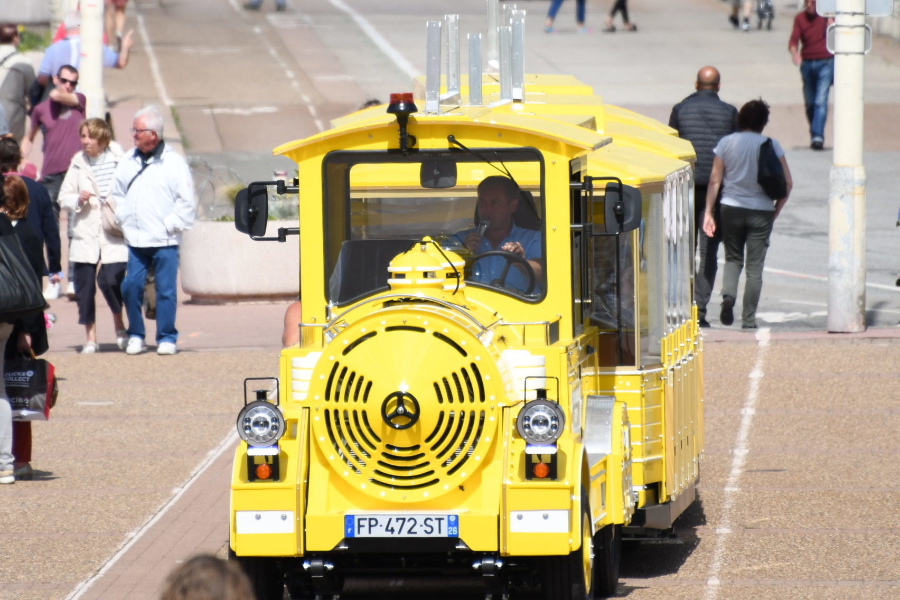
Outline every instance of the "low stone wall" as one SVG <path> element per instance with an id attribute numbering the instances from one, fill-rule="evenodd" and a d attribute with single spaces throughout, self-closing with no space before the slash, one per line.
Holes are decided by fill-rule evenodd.
<path id="1" fill-rule="evenodd" d="M 181 279 L 183 292 L 189 295 L 194 303 L 225 303 L 262 300 L 295 300 L 299 293 L 299 242 L 297 236 L 289 236 L 286 243 L 272 242 L 256 242 L 236 230 L 233 222 L 196 221 L 191 231 L 184 233 L 180 250 Z M 279 227 L 298 227 L 298 221 L 269 221 L 268 236 L 274 236 Z"/>

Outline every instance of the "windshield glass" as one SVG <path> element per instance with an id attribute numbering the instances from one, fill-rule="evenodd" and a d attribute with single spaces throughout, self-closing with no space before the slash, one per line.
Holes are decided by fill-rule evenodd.
<path id="1" fill-rule="evenodd" d="M 407 157 L 398 152 L 333 152 L 324 160 L 325 192 L 326 291 L 330 302 L 341 305 L 388 288 L 388 264 L 394 256 L 409 249 L 412 243 L 428 236 L 465 259 L 465 282 L 530 301 L 539 301 L 544 292 L 543 161 L 537 149 L 477 149 L 482 158 L 456 150 L 411 152 Z"/>

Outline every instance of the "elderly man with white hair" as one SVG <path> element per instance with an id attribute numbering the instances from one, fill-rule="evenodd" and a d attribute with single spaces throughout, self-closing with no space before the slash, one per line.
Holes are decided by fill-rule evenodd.
<path id="1" fill-rule="evenodd" d="M 163 141 L 163 118 L 156 108 L 151 106 L 136 112 L 131 131 L 136 147 L 124 156 L 116 168 L 113 195 L 116 206 L 116 219 L 122 229 L 129 251 L 125 277 L 121 289 L 128 322 L 126 354 L 140 354 L 144 349 L 145 329 L 141 312 L 148 269 L 152 267 L 155 273 L 157 340 L 157 353 L 161 355 L 175 355 L 178 334 L 175 324 L 177 297 L 177 275 L 181 234 L 192 227 L 196 209 L 190 170 L 184 158 Z"/>

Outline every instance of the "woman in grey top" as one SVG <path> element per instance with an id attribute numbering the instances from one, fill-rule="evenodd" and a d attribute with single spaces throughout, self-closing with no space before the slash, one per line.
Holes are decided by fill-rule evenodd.
<path id="1" fill-rule="evenodd" d="M 731 325 L 734 320 L 733 312 L 740 274 L 744 268 L 746 248 L 746 276 L 742 310 L 743 329 L 756 329 L 756 311 L 761 291 L 763 267 L 773 223 L 787 202 L 792 186 L 792 178 L 782 149 L 776 140 L 771 141 L 783 167 L 787 185 L 787 195 L 773 202 L 765 193 L 757 182 L 759 148 L 768 138 L 761 133 L 768 122 L 769 106 L 761 99 L 748 102 L 740 109 L 738 117 L 739 132 L 723 137 L 714 150 L 715 155 L 709 182 L 703 228 L 707 235 L 712 237 L 716 230 L 713 209 L 720 187 L 722 188 L 721 209 L 721 222 L 725 259 L 720 320 L 723 325 Z"/>

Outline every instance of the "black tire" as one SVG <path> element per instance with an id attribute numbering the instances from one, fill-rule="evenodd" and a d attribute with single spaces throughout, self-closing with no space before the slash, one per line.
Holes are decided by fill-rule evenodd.
<path id="1" fill-rule="evenodd" d="M 240 566 L 249 579 L 255 593 L 256 600 L 283 600 L 285 589 L 283 572 L 278 558 L 268 557 L 244 557 L 235 555 L 234 551 L 229 546 L 228 559 L 236 561 Z"/>
<path id="2" fill-rule="evenodd" d="M 604 598 L 614 596 L 617 590 L 622 552 L 622 525 L 608 525 L 596 533 L 594 537 L 594 583 L 595 593 L 598 598 Z"/>
<path id="3" fill-rule="evenodd" d="M 587 493 L 582 488 L 581 513 L 581 524 L 582 544 L 580 548 L 566 556 L 552 556 L 543 558 L 542 571 L 542 591 L 544 600 L 591 600 L 594 596 L 594 558 L 593 541 L 591 535 L 591 518 Z"/>
<path id="4" fill-rule="evenodd" d="M 767 24 L 766 26 L 767 30 L 771 30 L 772 28 L 772 24 L 773 20 L 770 16 L 767 20 Z"/>

